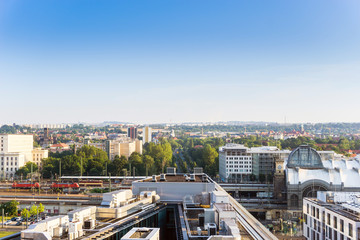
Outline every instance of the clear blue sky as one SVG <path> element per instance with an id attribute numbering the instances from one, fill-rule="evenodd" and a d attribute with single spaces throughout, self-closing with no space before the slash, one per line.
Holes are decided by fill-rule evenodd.
<path id="1" fill-rule="evenodd" d="M 360 0 L 284 0 L 280 1 L 200 0 L 159 1 L 129 0 L 115 1 L 105 0 L 0 0 L 0 123 L 37 123 L 123 121 L 143 123 L 197 121 L 284 121 L 285 115 L 288 122 L 333 122 L 337 121 L 360 122 L 359 102 L 360 78 Z"/>

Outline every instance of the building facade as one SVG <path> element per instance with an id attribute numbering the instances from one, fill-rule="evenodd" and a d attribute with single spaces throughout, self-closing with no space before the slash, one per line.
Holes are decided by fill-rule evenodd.
<path id="1" fill-rule="evenodd" d="M 237 144 L 227 144 L 224 146 L 219 148 L 219 172 L 221 180 L 227 182 L 240 182 L 249 180 L 249 179 L 252 174 L 258 179 L 261 174 L 266 176 L 270 175 L 272 176 L 275 172 L 275 159 L 279 159 L 283 161 L 289 156 L 290 152 L 289 150 L 280 150 L 276 147 L 271 146 L 261 147 L 248 148 L 243 145 Z"/>
<path id="2" fill-rule="evenodd" d="M 222 181 L 227 182 L 240 182 L 245 180 L 249 180 L 252 173 L 252 157 L 250 153 L 248 148 L 243 145 L 237 144 L 227 144 L 224 146 L 219 148 L 219 174 Z"/>
<path id="3" fill-rule="evenodd" d="M 130 139 L 134 140 L 137 139 L 138 135 L 137 128 L 135 127 L 129 127 L 127 131 L 127 135 Z"/>
<path id="4" fill-rule="evenodd" d="M 106 151 L 110 160 L 114 160 L 115 156 L 124 156 L 128 158 L 134 152 L 138 152 L 136 153 L 142 154 L 142 143 L 140 140 L 136 139 L 133 141 L 126 141 L 110 140 L 106 141 Z"/>
<path id="5" fill-rule="evenodd" d="M 143 134 L 142 132 L 143 140 L 143 144 L 148 143 L 152 141 L 152 130 L 149 126 L 145 126 L 143 129 Z"/>
<path id="6" fill-rule="evenodd" d="M 360 203 L 359 201 L 360 195 L 349 193 L 319 192 L 318 198 L 304 198 L 302 210 L 304 218 L 303 229 L 303 235 L 309 240 L 355 240 L 360 239 Z M 340 201 L 335 200 L 334 194 L 341 194 Z"/>
<path id="7" fill-rule="evenodd" d="M 38 167 L 40 170 L 42 167 L 42 161 L 44 158 L 48 158 L 48 150 L 43 149 L 39 148 L 35 148 L 34 150 L 33 148 L 32 155 L 33 155 L 32 160 Z"/>
<path id="8" fill-rule="evenodd" d="M 1 175 L 0 173 L 1 178 L 6 178 L 6 179 L 14 177 L 17 170 L 21 167 L 25 165 L 27 161 L 32 161 L 33 139 L 33 135 L 28 135 L 6 134 L 2 134 L 0 137 L 0 153 Z"/>

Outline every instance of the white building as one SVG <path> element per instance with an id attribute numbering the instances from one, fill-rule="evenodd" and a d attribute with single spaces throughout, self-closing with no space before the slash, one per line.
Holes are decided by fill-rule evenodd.
<path id="1" fill-rule="evenodd" d="M 15 172 L 21 167 L 25 165 L 25 162 L 32 161 L 33 141 L 33 135 L 28 135 L 6 134 L 2 134 L 0 137 L 0 160 L 1 170 L 0 177 L 3 178 L 3 177 L 8 178 L 14 177 Z"/>
<path id="2" fill-rule="evenodd" d="M 243 145 L 237 144 L 227 144 L 224 146 L 219 148 L 219 174 L 222 181 L 236 180 L 240 179 L 240 181 L 250 178 L 249 177 L 252 173 L 252 157 L 250 153 L 248 148 Z"/>
<path id="3" fill-rule="evenodd" d="M 275 158 L 286 159 L 292 151 L 286 150 L 280 150 L 274 146 L 268 146 L 248 148 L 243 145 L 239 144 L 227 144 L 224 146 L 219 148 L 219 171 L 220 177 L 222 181 L 231 182 L 236 182 L 245 180 L 249 180 L 249 176 L 252 174 L 257 177 L 261 174 L 267 175 L 269 174 L 273 174 L 275 170 Z"/>
<path id="4" fill-rule="evenodd" d="M 152 141 L 152 129 L 148 126 L 147 126 L 143 128 L 143 132 L 142 134 L 143 140 L 143 144 L 148 143 Z"/>
<path id="5" fill-rule="evenodd" d="M 333 192 L 318 192 L 318 198 L 304 198 L 303 205 L 303 212 L 304 218 L 303 229 L 303 233 L 306 238 L 310 240 L 318 240 L 322 239 L 327 240 L 351 240 L 360 239 L 360 193 Z"/>

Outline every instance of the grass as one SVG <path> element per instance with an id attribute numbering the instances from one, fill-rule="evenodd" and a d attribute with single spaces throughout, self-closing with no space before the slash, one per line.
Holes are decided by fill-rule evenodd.
<path id="1" fill-rule="evenodd" d="M 4 231 L 0 231 L 0 238 L 10 235 L 15 233 L 17 232 Z"/>

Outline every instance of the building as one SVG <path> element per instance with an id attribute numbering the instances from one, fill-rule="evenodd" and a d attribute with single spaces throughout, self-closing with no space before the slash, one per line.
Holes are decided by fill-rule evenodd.
<path id="1" fill-rule="evenodd" d="M 243 145 L 237 144 L 227 144 L 224 146 L 219 148 L 219 174 L 222 181 L 227 182 L 236 182 L 245 180 L 249 180 L 252 173 L 252 156 L 248 148 Z"/>
<path id="2" fill-rule="evenodd" d="M 306 197 L 317 197 L 316 193 L 319 191 L 355 192 L 360 192 L 360 164 L 359 160 L 326 160 L 322 161 L 320 154 L 314 149 L 306 145 L 302 145 L 292 151 L 288 158 L 284 163 L 285 169 L 285 179 L 287 191 L 287 201 L 288 209 L 295 210 L 300 210 L 303 205 L 302 199 Z"/>
<path id="3" fill-rule="evenodd" d="M 130 139 L 134 140 L 137 139 L 138 135 L 137 128 L 135 127 L 129 127 L 127 131 L 127 135 Z"/>
<path id="4" fill-rule="evenodd" d="M 33 141 L 33 135 L 28 135 L 6 134 L 2 134 L 0 137 L 0 156 L 1 172 L 0 174 L 1 178 L 11 178 L 15 176 L 15 172 L 21 167 L 25 165 L 27 161 L 32 161 Z"/>
<path id="5" fill-rule="evenodd" d="M 262 147 L 255 147 L 251 148 L 249 152 L 251 153 L 253 162 L 253 174 L 258 177 L 260 174 L 267 175 L 273 175 L 275 171 L 275 159 L 283 160 L 287 159 L 291 152 L 290 150 L 278 150 L 280 149 L 274 146 L 264 146 Z"/>
<path id="6" fill-rule="evenodd" d="M 250 175 L 254 175 L 257 179 L 261 175 L 269 176 L 274 174 L 275 170 L 275 159 L 279 159 L 283 161 L 288 157 L 291 152 L 288 150 L 279 150 L 277 147 L 271 146 L 248 148 L 243 145 L 237 144 L 227 144 L 224 146 L 219 148 L 219 172 L 221 180 L 227 182 L 238 182 L 250 180 Z"/>
<path id="7" fill-rule="evenodd" d="M 322 239 L 327 240 L 353 240 L 360 239 L 360 193 L 342 192 L 318 192 L 317 198 L 304 198 L 302 209 L 304 218 L 303 229 L 303 235 L 310 240 L 318 240 Z"/>
<path id="8" fill-rule="evenodd" d="M 34 150 L 33 148 L 32 155 L 33 155 L 32 160 L 38 167 L 39 168 L 41 169 L 42 167 L 42 159 L 47 158 L 48 158 L 48 150 L 43 149 L 39 148 L 35 148 Z"/>
<path id="9" fill-rule="evenodd" d="M 142 132 L 143 140 L 143 144 L 148 143 L 152 141 L 152 130 L 149 126 L 145 126 L 143 129 L 143 134 Z"/>
<path id="10" fill-rule="evenodd" d="M 59 144 L 54 144 L 50 146 L 50 151 L 53 152 L 59 152 L 68 151 L 70 150 L 70 146 L 64 143 L 57 143 Z"/>
<path id="11" fill-rule="evenodd" d="M 106 151 L 110 160 L 114 160 L 115 156 L 124 156 L 128 158 L 134 152 L 138 152 L 136 153 L 142 154 L 142 146 L 143 148 L 141 141 L 137 139 L 136 139 L 132 141 L 128 141 L 110 140 L 106 141 Z"/>

